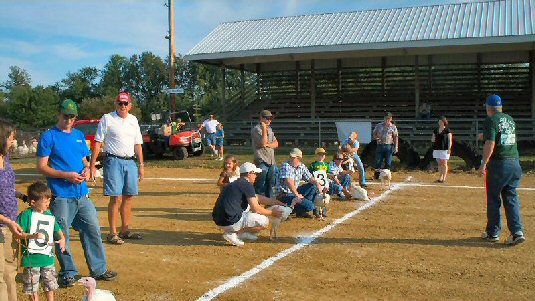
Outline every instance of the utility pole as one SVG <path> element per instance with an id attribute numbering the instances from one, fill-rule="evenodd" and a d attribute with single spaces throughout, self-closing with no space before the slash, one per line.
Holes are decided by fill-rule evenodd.
<path id="1" fill-rule="evenodd" d="M 174 23 L 174 0 L 168 0 L 168 17 L 169 29 L 167 39 L 168 37 L 169 43 L 169 88 L 173 89 L 176 88 L 175 77 L 175 46 Z M 171 100 L 171 112 L 176 112 L 176 94 L 172 93 L 174 94 L 170 94 Z"/>

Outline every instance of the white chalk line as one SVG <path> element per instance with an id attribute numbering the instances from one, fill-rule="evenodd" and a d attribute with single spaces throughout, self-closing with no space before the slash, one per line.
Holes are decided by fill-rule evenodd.
<path id="1" fill-rule="evenodd" d="M 206 301 L 211 300 L 224 292 L 237 286 L 263 270 L 267 268 L 279 260 L 311 244 L 316 239 L 340 224 L 346 221 L 356 215 L 380 202 L 392 192 L 407 186 L 400 183 L 396 183 L 391 186 L 390 190 L 386 191 L 379 196 L 367 202 L 353 211 L 348 213 L 342 217 L 337 219 L 330 224 L 315 232 L 310 237 L 302 237 L 296 245 L 282 251 L 267 259 L 258 265 L 238 276 L 233 277 L 217 287 L 209 291 L 196 300 L 201 301 Z"/>

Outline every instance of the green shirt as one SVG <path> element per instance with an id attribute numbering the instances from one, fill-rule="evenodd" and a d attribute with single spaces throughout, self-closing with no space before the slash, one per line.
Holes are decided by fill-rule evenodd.
<path id="1" fill-rule="evenodd" d="M 22 258 L 21 263 L 22 267 L 41 267 L 54 265 L 55 258 L 52 247 L 52 253 L 47 255 L 43 254 L 33 254 L 29 253 L 26 247 L 30 240 L 23 240 L 22 243 Z M 34 211 L 31 207 L 21 212 L 17 219 L 17 222 L 25 233 L 29 233 L 31 228 L 32 214 Z M 62 229 L 54 218 L 54 227 L 53 231 L 54 235 Z M 45 215 L 53 216 L 49 209 L 43 212 L 44 216 Z M 49 243 L 54 241 L 53 237 L 49 237 Z"/>
<path id="2" fill-rule="evenodd" d="M 309 169 L 312 173 L 315 171 L 325 170 L 327 173 L 329 166 L 329 164 L 325 162 L 314 161 L 310 166 Z"/>
<path id="3" fill-rule="evenodd" d="M 490 159 L 502 160 L 507 159 L 518 159 L 519 157 L 516 140 L 516 126 L 512 117 L 502 112 L 497 112 L 494 116 L 486 118 L 484 124 L 484 141 L 490 140 L 495 142 L 495 146 Z"/>

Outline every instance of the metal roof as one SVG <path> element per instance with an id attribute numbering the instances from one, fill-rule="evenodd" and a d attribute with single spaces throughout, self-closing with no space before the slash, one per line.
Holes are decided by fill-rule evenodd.
<path id="1" fill-rule="evenodd" d="M 428 47 L 458 45 L 473 45 L 489 43 L 535 42 L 535 0 L 500 0 L 492 1 L 398 8 L 284 17 L 223 23 L 218 26 L 186 55 L 186 59 L 202 61 L 216 61 L 230 58 L 277 55 L 292 53 L 310 53 L 374 49 L 390 49 L 404 47 Z"/>

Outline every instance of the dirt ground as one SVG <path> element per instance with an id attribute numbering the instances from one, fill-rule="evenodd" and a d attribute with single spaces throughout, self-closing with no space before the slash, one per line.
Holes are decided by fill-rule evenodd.
<path id="1" fill-rule="evenodd" d="M 453 173 L 446 184 L 424 187 L 408 185 L 392 192 L 382 201 L 335 227 L 308 246 L 280 260 L 243 283 L 219 295 L 215 300 L 430 300 L 443 299 L 466 300 L 535 300 L 535 263 L 533 253 L 535 240 L 535 191 L 520 190 L 520 197 L 527 241 L 515 247 L 506 247 L 503 242 L 491 244 L 478 239 L 485 226 L 485 202 L 482 178 L 473 173 Z M 298 237 L 305 237 L 366 203 L 351 201 L 332 201 L 325 221 L 294 218 L 282 224 L 278 242 L 268 241 L 269 232 L 262 233 L 258 241 L 235 247 L 225 244 L 219 229 L 211 222 L 211 210 L 219 191 L 214 181 L 220 171 L 212 169 L 147 168 L 146 177 L 182 177 L 213 178 L 214 182 L 194 181 L 144 180 L 140 185 L 140 195 L 136 198 L 133 216 L 133 227 L 144 234 L 144 240 L 130 241 L 121 246 L 105 244 L 109 268 L 119 272 L 119 277 L 114 282 L 98 282 L 99 288 L 113 291 L 118 300 L 194 300 L 231 278 L 249 270 L 268 258 L 295 245 Z M 90 194 L 99 212 L 103 235 L 107 234 L 107 200 L 102 194 L 102 186 L 99 182 Z M 432 184 L 437 175 L 423 172 L 396 172 L 393 180 L 399 183 L 411 175 L 413 183 Z M 88 274 L 78 235 L 72 230 L 72 249 L 82 275 Z M 56 300 L 80 300 L 84 292 L 81 286 L 56 291 Z M 17 188 L 22 190 L 39 177 L 17 176 Z M 36 173 L 32 164 L 15 164 L 18 173 Z M 522 187 L 535 187 L 535 175 L 528 175 L 523 179 Z M 370 189 L 377 198 L 382 192 L 380 186 L 371 184 Z M 505 228 L 501 236 L 502 241 L 507 238 L 508 232 Z M 451 186 L 475 186 L 475 188 L 460 188 Z M 21 211 L 27 204 L 21 204 Z"/>

